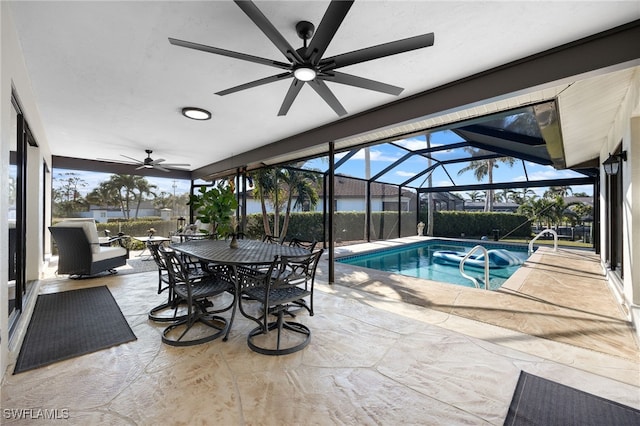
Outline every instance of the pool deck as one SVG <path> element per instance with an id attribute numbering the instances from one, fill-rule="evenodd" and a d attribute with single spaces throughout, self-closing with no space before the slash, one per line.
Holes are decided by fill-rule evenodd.
<path id="1" fill-rule="evenodd" d="M 592 251 L 560 248 L 555 252 L 549 247 L 541 246 L 527 261 L 498 291 L 489 291 L 426 280 L 371 269 L 336 263 L 335 284 L 364 291 L 389 299 L 426 307 L 443 314 L 435 319 L 439 325 L 474 337 L 485 338 L 498 327 L 504 330 L 504 337 L 491 338 L 501 344 L 555 361 L 575 366 L 583 366 L 590 371 L 599 370 L 605 375 L 625 382 L 625 367 L 618 370 L 619 362 L 637 372 L 640 358 L 637 339 L 626 312 L 608 283 L 598 255 Z M 428 237 L 410 237 L 336 248 L 336 257 L 394 247 L 418 241 L 426 241 Z M 636 384 L 640 373 L 636 373 L 634 378 L 626 378 Z M 462 318 L 475 322 L 476 326 L 469 322 L 459 323 Z M 540 345 L 540 339 L 544 339 L 544 345 Z"/>
<path id="2" fill-rule="evenodd" d="M 39 281 L 38 294 L 107 285 L 138 340 L 15 375 L 11 374 L 19 348 L 17 341 L 1 389 L 0 405 L 8 412 L 1 424 L 22 425 L 39 423 L 27 418 L 19 419 L 18 414 L 31 409 L 67 409 L 66 425 L 123 425 L 192 424 L 255 425 L 287 424 L 350 425 L 503 425 L 520 373 L 524 371 L 640 410 L 640 363 L 630 327 L 608 287 L 598 257 L 587 251 L 540 249 L 500 293 L 433 282 L 336 263 L 336 277 L 340 284 L 327 284 L 327 257 L 320 262 L 314 295 L 315 316 L 300 312 L 294 318 L 313 329 L 312 342 L 302 351 L 279 357 L 268 357 L 249 350 L 245 337 L 256 324 L 237 314 L 229 340 L 182 348 L 164 345 L 159 337 L 166 324 L 148 320 L 148 310 L 167 299 L 165 294 L 157 294 L 157 271 L 139 272 L 153 262 L 131 262 L 136 267 L 119 268 L 119 274 L 80 281 L 55 276 Z M 367 248 L 401 244 L 387 241 Z"/>

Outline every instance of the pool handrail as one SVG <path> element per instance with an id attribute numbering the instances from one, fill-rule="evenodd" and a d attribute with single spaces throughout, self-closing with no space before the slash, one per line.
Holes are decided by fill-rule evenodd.
<path id="1" fill-rule="evenodd" d="M 557 253 L 558 243 L 558 236 L 556 231 L 552 229 L 548 228 L 547 228 L 537 234 L 529 243 L 528 248 L 528 255 L 531 255 L 533 252 L 533 243 L 539 238 L 546 233 L 550 233 L 553 235 L 554 239 L 554 244 L 553 251 Z"/>
<path id="2" fill-rule="evenodd" d="M 485 279 L 484 282 L 485 286 L 485 290 L 489 290 L 489 258 L 487 249 L 481 245 L 476 245 L 466 254 L 460 262 L 459 267 L 460 272 L 463 277 L 468 279 L 472 281 L 476 288 L 480 288 L 477 279 L 469 275 L 464 272 L 464 262 L 477 250 L 481 250 L 484 255 L 484 275 Z"/>

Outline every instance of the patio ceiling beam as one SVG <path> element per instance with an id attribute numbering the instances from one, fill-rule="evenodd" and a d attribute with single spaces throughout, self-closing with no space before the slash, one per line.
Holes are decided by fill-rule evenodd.
<path id="1" fill-rule="evenodd" d="M 499 147 L 480 142 L 474 141 L 470 141 L 470 145 L 476 148 L 501 154 L 500 157 L 510 157 L 535 163 L 543 165 L 553 165 L 553 163 L 550 159 L 542 157 L 532 155 L 521 152 L 516 150 L 512 150 Z"/>
<path id="2" fill-rule="evenodd" d="M 474 124 L 454 129 L 454 132 L 460 131 L 478 134 L 484 136 L 531 146 L 541 146 L 545 145 L 544 139 L 540 137 L 536 137 L 517 133 L 504 129 L 499 129 L 481 125 L 479 124 Z"/>
<path id="3" fill-rule="evenodd" d="M 639 63 L 640 55 L 637 42 L 640 38 L 640 19 L 627 24 L 504 64 L 499 66 L 360 113 L 336 121 L 271 143 L 200 168 L 193 171 L 193 179 L 204 178 L 213 174 L 261 163 L 265 159 L 300 151 L 302 157 L 305 149 L 323 145 L 326 153 L 329 149 L 328 144 L 360 134 L 433 115 L 462 106 L 484 101 L 582 74 L 614 67 L 620 69 Z"/>

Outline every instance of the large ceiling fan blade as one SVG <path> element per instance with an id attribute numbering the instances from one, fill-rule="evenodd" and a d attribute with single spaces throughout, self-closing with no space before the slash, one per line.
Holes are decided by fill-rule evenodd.
<path id="1" fill-rule="evenodd" d="M 315 66 L 320 62 L 320 60 L 330 43 L 352 5 L 354 1 L 337 1 L 333 0 L 330 4 L 321 21 L 308 47 L 307 56 Z"/>
<path id="2" fill-rule="evenodd" d="M 167 167 L 188 167 L 191 165 L 187 163 L 165 163 L 160 166 Z"/>
<path id="3" fill-rule="evenodd" d="M 154 165 L 153 168 L 159 170 L 166 172 L 170 172 L 170 170 L 160 165 Z"/>
<path id="4" fill-rule="evenodd" d="M 422 48 L 434 45 L 434 33 L 429 33 L 370 47 L 346 53 L 323 59 L 320 64 L 321 70 L 330 70 L 388 56 Z"/>
<path id="5" fill-rule="evenodd" d="M 233 0 L 243 11 L 260 29 L 283 54 L 286 57 L 292 62 L 302 63 L 303 61 L 298 53 L 257 7 L 252 1 Z"/>
<path id="6" fill-rule="evenodd" d="M 97 158 L 96 157 L 96 161 L 110 162 L 120 164 L 135 165 L 139 165 L 142 163 L 136 160 L 135 162 L 131 161 L 124 161 L 117 159 Z"/>
<path id="7" fill-rule="evenodd" d="M 362 88 L 398 96 L 404 89 L 400 87 L 391 85 L 377 81 L 336 71 L 332 71 L 329 75 L 323 75 L 318 78 L 328 81 Z"/>
<path id="8" fill-rule="evenodd" d="M 166 161 L 165 159 L 161 158 L 154 160 L 149 163 L 149 164 L 154 165 L 156 165 L 165 161 Z"/>
<path id="9" fill-rule="evenodd" d="M 343 107 L 335 96 L 326 85 L 323 80 L 318 79 L 309 82 L 310 85 L 325 101 L 336 113 L 339 117 L 347 114 L 346 110 Z"/>
<path id="10" fill-rule="evenodd" d="M 287 114 L 291 106 L 295 99 L 298 95 L 301 89 L 305 82 L 297 79 L 294 79 L 291 84 L 283 102 L 277 116 L 283 116 Z"/>
<path id="11" fill-rule="evenodd" d="M 174 45 L 224 56 L 275 67 L 283 69 L 290 69 L 290 64 L 273 60 L 224 49 L 214 47 L 191 42 L 172 38 L 169 38 L 169 42 Z"/>
<path id="12" fill-rule="evenodd" d="M 216 92 L 216 94 L 222 96 L 226 95 L 247 89 L 255 87 L 273 82 L 283 79 L 292 77 L 294 75 L 290 72 L 287 72 L 253 81 L 248 83 L 242 84 L 222 91 Z"/>
<path id="13" fill-rule="evenodd" d="M 143 162 L 134 158 L 128 156 L 123 154 L 121 154 L 121 156 L 131 160 L 136 164 L 143 164 Z"/>

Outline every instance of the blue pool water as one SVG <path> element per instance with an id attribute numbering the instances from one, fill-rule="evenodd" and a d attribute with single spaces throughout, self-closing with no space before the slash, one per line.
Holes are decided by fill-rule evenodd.
<path id="1" fill-rule="evenodd" d="M 433 257 L 434 252 L 443 250 L 461 252 L 469 252 L 478 242 L 438 240 L 430 240 L 424 242 L 409 244 L 395 248 L 337 258 L 336 261 L 347 264 L 415 277 L 470 287 L 476 287 L 470 280 L 461 276 L 458 266 L 447 265 L 434 262 Z M 490 289 L 494 290 L 499 288 L 521 265 L 496 269 L 490 269 Z M 505 249 L 523 261 L 528 258 L 527 247 L 495 243 L 481 243 L 487 250 L 494 249 Z M 482 289 L 483 287 L 484 273 L 482 269 L 465 266 L 465 273 L 477 278 Z"/>

